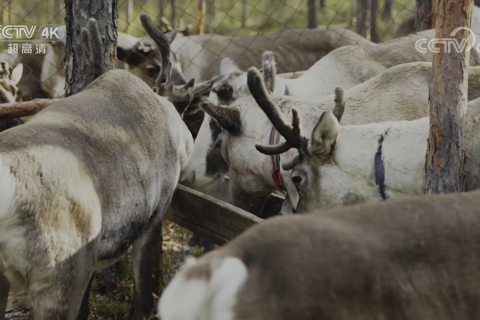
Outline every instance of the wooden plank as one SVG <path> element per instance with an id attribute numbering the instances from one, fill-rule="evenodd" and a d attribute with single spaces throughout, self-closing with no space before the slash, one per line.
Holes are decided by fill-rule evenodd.
<path id="1" fill-rule="evenodd" d="M 225 202 L 187 187 L 179 184 L 174 194 L 170 208 L 167 214 L 168 219 L 220 245 L 235 238 L 245 230 L 262 221 L 262 219 L 254 215 Z"/>

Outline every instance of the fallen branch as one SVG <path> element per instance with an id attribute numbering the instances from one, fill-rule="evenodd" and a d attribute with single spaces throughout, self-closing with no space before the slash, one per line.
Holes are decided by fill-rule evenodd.
<path id="1" fill-rule="evenodd" d="M 4 120 L 13 119 L 24 117 L 31 116 L 37 113 L 43 109 L 61 100 L 62 99 L 36 99 L 31 101 L 0 104 L 0 119 Z"/>

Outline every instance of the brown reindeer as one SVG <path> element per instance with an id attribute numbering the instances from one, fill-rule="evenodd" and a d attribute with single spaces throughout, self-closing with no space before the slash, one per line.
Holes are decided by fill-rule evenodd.
<path id="1" fill-rule="evenodd" d="M 187 261 L 161 296 L 158 312 L 161 320 L 293 320 L 385 320 L 426 320 L 479 320 L 480 251 L 480 192 L 458 194 L 427 196 L 350 207 L 305 215 L 272 218 L 252 228 L 222 248 L 197 260 L 193 259 Z"/>

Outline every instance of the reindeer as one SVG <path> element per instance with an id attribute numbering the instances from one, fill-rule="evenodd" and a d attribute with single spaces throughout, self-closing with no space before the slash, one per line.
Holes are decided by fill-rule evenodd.
<path id="1" fill-rule="evenodd" d="M 133 245 L 134 307 L 135 319 L 148 319 L 153 306 L 151 273 L 153 256 L 161 231 L 162 220 L 175 188 L 190 155 L 193 142 L 191 135 L 172 104 L 165 98 L 158 96 L 142 81 L 124 70 L 113 70 L 103 73 L 99 59 L 103 56 L 101 39 L 95 19 L 91 19 L 81 33 L 84 54 L 98 78 L 83 91 L 44 109 L 23 125 L 0 133 L 0 276 L 0 315 L 4 312 L 10 284 L 26 287 L 35 319 L 88 319 L 88 298 L 93 272 L 110 266 Z M 163 57 L 168 57 L 167 40 L 146 14 L 141 14 L 141 20 L 148 33 L 162 50 Z M 159 74 L 159 92 L 163 87 L 168 75 Z M 168 59 L 163 59 L 163 70 L 169 70 Z"/>
<path id="2" fill-rule="evenodd" d="M 11 67 L 9 63 L 4 61 L 5 62 L 0 62 L 0 103 L 11 103 L 16 101 L 19 99 L 18 94 L 19 91 L 17 86 L 20 81 L 22 77 L 23 71 L 23 64 L 20 63 L 13 67 Z M 23 121 L 19 119 L 12 120 L 0 120 L 0 132 L 23 123 Z"/>
<path id="3" fill-rule="evenodd" d="M 353 45 L 343 46 L 332 51 L 317 62 L 298 78 L 292 79 L 287 79 L 276 75 L 276 64 L 273 52 L 264 52 L 262 59 L 263 70 L 269 70 L 269 74 L 265 74 L 265 78 L 275 82 L 274 95 L 299 96 L 309 98 L 322 98 L 329 95 L 338 86 L 348 89 L 360 84 L 394 66 L 405 63 L 424 61 L 431 62 L 433 57 L 431 51 L 425 54 L 417 51 L 415 43 L 421 39 L 431 39 L 435 37 L 435 30 L 429 30 L 373 46 L 368 44 L 364 45 Z M 214 104 L 228 105 L 240 97 L 250 94 L 247 84 L 247 73 L 237 66 L 231 58 L 224 58 L 220 64 L 220 73 L 224 76 L 214 83 L 209 98 Z M 479 65 L 480 60 L 475 52 L 471 55 L 470 62 L 471 66 Z"/>
<path id="4" fill-rule="evenodd" d="M 256 145 L 257 150 L 264 154 L 272 156 L 281 154 L 292 148 L 298 149 L 298 155 L 281 161 L 281 165 L 284 171 L 288 171 L 289 178 L 295 189 L 288 190 L 287 208 L 294 212 L 303 213 L 367 202 L 373 202 L 416 195 L 425 194 L 425 157 L 429 132 L 429 116 L 417 120 L 374 123 L 352 126 L 339 126 L 345 106 L 341 96 L 336 99 L 342 101 L 331 111 L 324 111 L 311 131 L 310 139 L 303 136 L 299 113 L 295 108 L 291 108 L 292 118 L 291 126 L 286 120 L 282 112 L 274 102 L 260 92 L 257 98 L 259 105 L 279 133 L 285 138 L 285 142 L 272 146 Z M 465 164 L 466 190 L 476 190 L 480 188 L 480 129 L 477 124 L 480 118 L 480 98 L 468 103 L 465 135 L 467 160 Z M 255 82 L 259 81 L 258 73 L 253 72 L 249 74 Z"/>
<path id="5" fill-rule="evenodd" d="M 428 87 L 431 77 L 431 63 L 417 62 L 393 67 L 364 83 L 345 91 L 337 89 L 337 96 L 330 96 L 323 99 L 304 99 L 296 97 L 269 97 L 274 88 L 265 86 L 260 73 L 255 69 L 250 70 L 249 88 L 254 98 L 246 97 L 237 100 L 230 106 L 215 106 L 212 102 L 204 101 L 201 106 L 207 114 L 194 146 L 192 157 L 185 174 L 185 182 L 202 191 L 214 189 L 222 182 L 224 175 L 228 172 L 230 179 L 230 196 L 232 203 L 250 212 L 258 214 L 265 199 L 275 189 L 286 190 L 290 199 L 297 203 L 298 198 L 295 186 L 286 171 L 282 169 L 281 163 L 296 155 L 293 150 L 276 157 L 266 157 L 258 153 L 254 147 L 254 143 L 271 144 L 280 143 L 281 137 L 257 106 L 266 103 L 278 105 L 285 114 L 295 107 L 305 121 L 302 125 L 302 131 L 311 132 L 322 112 L 333 110 L 336 104 L 346 104 L 348 108 L 342 120 L 344 124 L 353 125 L 376 122 L 419 119 L 428 115 Z M 471 85 L 469 89 L 478 95 L 471 94 L 472 99 L 480 94 L 478 76 L 480 68 L 470 68 Z"/>
<path id="6" fill-rule="evenodd" d="M 199 81 L 206 81 L 218 75 L 220 60 L 225 57 L 230 57 L 236 60 L 242 68 L 246 68 L 257 63 L 256 58 L 262 52 L 266 50 L 273 50 L 282 53 L 279 57 L 279 72 L 290 72 L 307 69 L 327 53 L 340 46 L 360 43 L 365 44 L 374 44 L 364 38 L 351 31 L 343 29 L 333 29 L 329 30 L 321 29 L 309 30 L 292 30 L 279 33 L 270 33 L 259 35 L 233 38 L 217 35 L 197 35 L 175 38 L 178 30 L 173 30 L 167 35 L 171 43 L 172 53 L 170 57 L 173 67 L 172 82 L 176 85 L 186 84 L 186 79 L 195 79 Z M 131 71 L 152 86 L 160 65 L 159 52 L 150 38 L 145 38 L 138 41 L 135 45 L 119 44 L 117 51 L 118 58 L 126 63 Z M 297 59 L 299 55 L 303 59 Z"/>
<path id="7" fill-rule="evenodd" d="M 225 246 L 196 260 L 192 258 L 186 261 L 164 292 L 158 305 L 158 317 L 163 320 L 245 320 L 295 319 L 310 320 L 388 319 L 392 320 L 409 319 L 467 320 L 480 318 L 480 311 L 478 307 L 480 274 L 478 267 L 480 256 L 477 248 L 480 241 L 480 191 L 457 194 L 420 196 L 407 199 L 360 205 L 303 215 L 275 217 L 253 227 Z"/>

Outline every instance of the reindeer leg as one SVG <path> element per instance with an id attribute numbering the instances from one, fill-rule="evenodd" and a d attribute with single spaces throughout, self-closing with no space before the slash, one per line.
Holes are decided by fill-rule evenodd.
<path id="1" fill-rule="evenodd" d="M 31 303 L 33 313 L 35 320 L 74 320 L 78 318 L 83 301 L 88 303 L 88 295 L 86 299 L 85 297 L 96 262 L 95 255 L 95 242 L 91 242 L 79 250 L 76 254 L 65 260 L 51 267 L 43 265 L 29 274 L 31 284 L 28 289 L 29 293 L 28 297 Z"/>
<path id="2" fill-rule="evenodd" d="M 89 296 L 93 279 L 93 275 L 92 275 L 89 282 L 85 292 L 84 295 L 80 308 L 79 314 L 78 315 L 77 320 L 86 320 L 88 319 L 89 311 Z"/>
<path id="3" fill-rule="evenodd" d="M 156 211 L 155 217 L 148 228 L 146 228 L 141 236 L 134 241 L 133 248 L 133 267 L 135 291 L 134 292 L 134 309 L 135 319 L 140 320 L 150 319 L 151 314 L 153 307 L 152 283 L 153 283 L 152 277 L 153 263 L 156 250 L 161 236 L 162 228 L 162 219 L 165 208 Z"/>
<path id="4" fill-rule="evenodd" d="M 0 274 L 0 320 L 4 320 L 6 310 L 7 306 L 10 284 L 8 280 L 4 275 Z"/>

